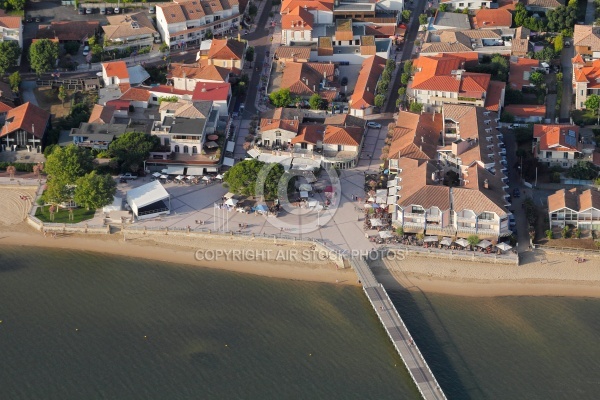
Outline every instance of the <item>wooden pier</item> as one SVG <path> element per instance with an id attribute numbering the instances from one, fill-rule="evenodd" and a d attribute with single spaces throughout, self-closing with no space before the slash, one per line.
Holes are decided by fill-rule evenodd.
<path id="1" fill-rule="evenodd" d="M 370 268 L 364 260 L 352 257 L 349 261 L 352 267 L 356 272 L 362 284 L 363 289 L 390 338 L 422 396 L 425 400 L 436 399 L 447 399 L 414 340 L 382 285 L 376 279 Z"/>

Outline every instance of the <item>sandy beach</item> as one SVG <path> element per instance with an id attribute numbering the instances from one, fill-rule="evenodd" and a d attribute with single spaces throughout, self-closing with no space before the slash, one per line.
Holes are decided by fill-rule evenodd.
<path id="1" fill-rule="evenodd" d="M 356 285 L 358 279 L 352 270 L 339 268 L 308 243 L 287 244 L 261 239 L 214 236 L 209 239 L 169 235 L 148 235 L 128 233 L 125 242 L 121 234 L 103 235 L 85 235 L 71 234 L 45 237 L 24 222 L 34 194 L 33 188 L 4 188 L 0 189 L 0 207 L 4 212 L 0 214 L 0 246 L 30 246 L 89 251 L 115 255 L 141 258 L 200 267 L 205 267 L 285 279 Z M 403 260 L 390 260 L 370 262 L 373 272 L 386 287 L 465 296 L 551 296 L 600 297 L 600 258 L 589 257 L 586 262 L 576 263 L 576 255 L 548 254 L 538 250 L 521 255 L 522 262 L 520 266 L 501 265 L 410 256 Z M 238 253 L 225 253 L 234 250 Z"/>

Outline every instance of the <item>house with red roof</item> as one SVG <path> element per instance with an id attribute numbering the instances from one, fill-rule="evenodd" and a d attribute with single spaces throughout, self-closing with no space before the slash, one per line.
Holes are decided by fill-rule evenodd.
<path id="1" fill-rule="evenodd" d="M 485 107 L 498 112 L 503 105 L 505 88 L 503 83 L 491 83 L 491 74 L 465 72 L 464 66 L 466 59 L 452 54 L 431 56 L 421 56 L 413 62 L 414 75 L 407 89 L 407 93 L 412 100 L 423 105 L 426 112 L 441 112 L 443 104 L 464 104 Z M 491 89 L 493 89 L 495 95 L 490 97 Z"/>
<path id="2" fill-rule="evenodd" d="M 281 5 L 280 12 L 282 16 L 282 24 L 283 22 L 283 17 L 288 14 L 295 12 L 300 8 L 309 12 L 313 17 L 313 22 L 316 24 L 333 24 L 334 6 L 334 0 L 284 0 Z"/>
<path id="3" fill-rule="evenodd" d="M 375 105 L 375 94 L 378 82 L 385 68 L 386 62 L 384 58 L 375 55 L 366 59 L 363 63 L 358 76 L 353 93 L 349 102 L 350 114 L 359 117 L 364 117 L 374 113 Z"/>
<path id="4" fill-rule="evenodd" d="M 0 143 L 4 149 L 41 149 L 46 137 L 47 132 L 50 127 L 50 113 L 36 106 L 29 102 L 20 106 L 6 111 L 5 123 L 0 130 Z"/>
<path id="5" fill-rule="evenodd" d="M 219 83 L 211 82 L 202 82 L 197 84 L 192 94 L 192 100 L 197 101 L 213 101 L 213 110 L 218 110 L 219 116 L 223 117 L 229 115 L 229 105 L 232 95 L 231 84 L 226 82 Z"/>
<path id="6" fill-rule="evenodd" d="M 282 16 L 281 23 L 281 43 L 284 45 L 289 45 L 293 42 L 299 41 L 304 42 L 308 42 L 312 41 L 312 31 L 314 27 L 314 15 L 306 9 L 300 6 L 298 6 L 288 13 Z"/>
<path id="7" fill-rule="evenodd" d="M 533 154 L 538 161 L 546 163 L 550 165 L 557 165 L 567 168 L 572 166 L 583 159 L 583 146 L 580 136 L 579 127 L 575 125 L 567 125 L 549 124 L 547 125 L 539 124 L 534 125 L 533 140 Z"/>
<path id="8" fill-rule="evenodd" d="M 600 94 L 600 59 L 586 62 L 580 54 L 578 54 L 572 59 L 573 71 L 572 83 L 575 96 L 575 108 L 579 110 L 586 108 L 585 103 L 589 95 L 594 94 Z"/>
<path id="9" fill-rule="evenodd" d="M 0 10 L 0 42 L 7 42 L 12 41 L 17 42 L 20 48 L 23 49 L 23 30 L 22 17 L 14 16 L 9 16 L 2 10 Z M 20 65 L 20 56 L 16 64 Z"/>
<path id="10" fill-rule="evenodd" d="M 122 84 L 129 83 L 129 73 L 125 61 L 113 61 L 115 62 L 102 63 L 102 75 L 105 86 L 118 85 Z"/>
<path id="11" fill-rule="evenodd" d="M 200 57 L 206 60 L 206 64 L 232 69 L 232 72 L 239 75 L 244 66 L 244 62 L 247 43 L 241 41 L 230 39 L 213 39 L 206 57 Z"/>
<path id="12" fill-rule="evenodd" d="M 529 80 L 531 74 L 540 68 L 540 61 L 534 59 L 515 57 L 511 57 L 509 68 L 509 86 L 511 89 L 521 91 L 524 86 L 535 86 Z"/>
<path id="13" fill-rule="evenodd" d="M 532 123 L 542 123 L 546 116 L 546 106 L 534 104 L 535 105 L 512 104 L 504 106 L 504 112 L 505 112 L 513 116 L 515 122 Z"/>

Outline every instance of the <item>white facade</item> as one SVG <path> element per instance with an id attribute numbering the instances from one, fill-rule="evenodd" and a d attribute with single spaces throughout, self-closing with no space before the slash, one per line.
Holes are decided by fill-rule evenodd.
<path id="1" fill-rule="evenodd" d="M 14 41 L 18 43 L 19 47 L 23 50 L 23 26 L 20 17 L 4 17 L 2 18 L 9 18 L 13 21 L 18 21 L 18 27 L 13 28 L 9 28 L 0 24 L 0 42 L 5 42 Z M 21 57 L 19 57 L 17 61 L 17 65 L 20 65 Z"/>
<path id="2" fill-rule="evenodd" d="M 478 10 L 482 8 L 490 8 L 492 1 L 488 0 L 487 1 L 481 0 L 452 0 L 448 1 L 445 1 L 440 4 L 447 4 L 449 11 L 467 8 L 470 10 Z"/>

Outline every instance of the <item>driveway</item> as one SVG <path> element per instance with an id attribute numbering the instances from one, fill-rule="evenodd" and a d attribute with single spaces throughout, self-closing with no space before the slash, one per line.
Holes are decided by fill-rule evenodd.
<path id="1" fill-rule="evenodd" d="M 572 47 L 562 49 L 561 60 L 561 64 L 563 75 L 563 88 L 561 104 L 560 115 L 560 120 L 568 120 L 570 118 L 571 104 L 573 96 L 572 87 L 572 65 L 571 61 L 574 55 L 573 47 Z"/>
<path id="2" fill-rule="evenodd" d="M 37 99 L 35 96 L 34 91 L 33 91 L 37 86 L 35 81 L 23 81 L 21 85 L 21 93 L 23 100 L 23 102 L 30 102 L 35 105 L 39 106 Z"/>

